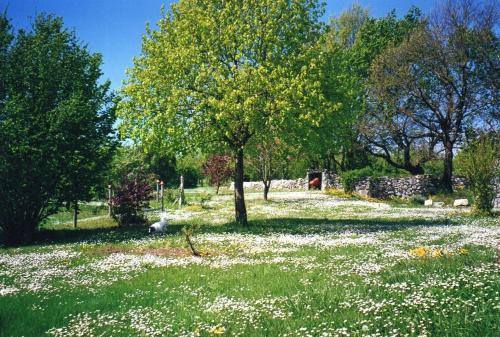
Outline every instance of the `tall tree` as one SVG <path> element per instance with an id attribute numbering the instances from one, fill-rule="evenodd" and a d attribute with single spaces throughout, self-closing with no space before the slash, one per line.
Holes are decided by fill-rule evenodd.
<path id="1" fill-rule="evenodd" d="M 407 34 L 419 24 L 420 18 L 420 11 L 416 8 L 411 8 L 405 17 L 397 19 L 395 11 L 391 11 L 387 16 L 380 18 L 370 18 L 367 10 L 358 5 L 353 5 L 338 17 L 332 19 L 325 43 L 327 59 L 325 71 L 328 75 L 323 82 L 326 97 L 338 105 L 338 113 L 332 116 L 338 120 L 335 124 L 342 126 L 331 130 L 330 142 L 325 143 L 326 149 L 322 149 L 322 153 L 327 154 L 324 166 L 330 169 L 343 171 L 366 165 L 368 161 L 366 146 L 368 138 L 364 136 L 364 131 L 372 131 L 373 129 L 364 127 L 370 106 L 367 80 L 371 65 L 376 57 L 386 48 L 391 45 L 400 43 Z M 369 143 L 368 150 L 373 150 L 374 143 Z M 380 151 L 369 151 L 378 155 Z"/>
<path id="2" fill-rule="evenodd" d="M 226 146 L 230 150 L 235 161 L 235 213 L 237 222 L 247 224 L 247 217 L 243 187 L 244 166 L 243 162 L 245 146 L 256 133 L 265 132 L 272 126 L 290 133 L 303 130 L 302 124 L 320 125 L 322 97 L 319 83 L 316 79 L 319 72 L 317 42 L 320 35 L 321 25 L 319 21 L 323 8 L 316 0 L 289 1 L 285 0 L 246 1 L 226 0 L 180 0 L 159 20 L 157 32 L 148 28 L 143 42 L 142 55 L 137 57 L 122 91 L 124 98 L 120 104 L 119 114 L 123 121 L 121 128 L 123 134 L 142 143 L 147 148 L 177 150 Z"/>
<path id="3" fill-rule="evenodd" d="M 0 99 L 0 193 L 0 225 L 4 239 L 11 245 L 30 240 L 36 227 L 43 219 L 57 211 L 63 202 L 75 203 L 76 200 L 88 200 L 90 187 L 99 182 L 113 146 L 112 125 L 114 121 L 112 97 L 109 93 L 109 83 L 100 84 L 102 57 L 98 54 L 92 54 L 76 37 L 74 33 L 64 29 L 62 19 L 52 16 L 40 15 L 35 18 L 31 31 L 20 30 L 6 49 L 6 68 L 0 74 L 5 91 Z"/>
<path id="4" fill-rule="evenodd" d="M 322 42 L 324 46 L 324 75 L 321 81 L 325 97 L 334 104 L 332 113 L 328 116 L 333 121 L 329 124 L 323 124 L 323 131 L 316 134 L 322 140 L 303 145 L 303 152 L 309 154 L 314 168 L 323 168 L 333 171 L 345 170 L 358 163 L 359 154 L 357 144 L 356 121 L 363 110 L 364 93 L 363 84 L 365 78 L 363 69 L 368 67 L 363 65 L 357 52 L 355 46 L 362 28 L 369 20 L 368 10 L 358 5 L 352 5 L 338 17 L 330 18 L 330 24 Z"/>
<path id="5" fill-rule="evenodd" d="M 0 15 L 0 104 L 4 103 L 6 92 L 6 86 L 8 65 L 7 62 L 9 47 L 14 37 L 12 31 L 12 27 L 10 21 L 7 16 L 6 12 Z"/>
<path id="6" fill-rule="evenodd" d="M 374 70 L 370 68 L 375 60 L 386 48 L 399 45 L 415 30 L 424 23 L 419 9 L 413 6 L 403 18 L 398 19 L 393 11 L 383 18 L 370 20 L 362 29 L 357 44 L 360 56 L 368 66 L 363 69 L 366 80 L 365 85 L 365 113 L 361 115 L 357 125 L 361 140 L 366 150 L 373 156 L 384 159 L 390 165 L 398 169 L 403 169 L 413 174 L 424 174 L 422 164 L 434 157 L 435 140 L 417 124 L 405 115 L 405 109 L 398 106 L 396 102 L 388 102 L 383 100 L 373 88 L 372 77 L 368 76 Z"/>
<path id="7" fill-rule="evenodd" d="M 499 58 L 498 37 L 495 31 L 499 15 L 496 7 L 468 0 L 449 0 L 435 11 L 425 26 L 417 30 L 406 40 L 399 45 L 387 49 L 373 65 L 374 88 L 381 97 L 390 104 L 396 103 L 414 123 L 438 140 L 444 152 L 444 172 L 442 178 L 443 187 L 452 191 L 453 158 L 455 146 L 461 142 L 466 126 L 480 126 L 487 116 L 494 116 L 494 112 L 498 110 L 498 62 Z"/>

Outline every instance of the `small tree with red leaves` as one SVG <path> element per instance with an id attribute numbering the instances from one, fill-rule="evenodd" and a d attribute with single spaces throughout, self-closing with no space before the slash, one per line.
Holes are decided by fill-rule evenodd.
<path id="1" fill-rule="evenodd" d="M 203 172 L 204 176 L 208 178 L 209 184 L 216 187 L 216 194 L 218 194 L 220 186 L 224 183 L 230 180 L 233 175 L 232 163 L 232 159 L 230 156 L 222 155 L 212 155 L 203 165 Z"/>
<path id="2" fill-rule="evenodd" d="M 113 216 L 118 222 L 120 226 L 126 225 L 147 223 L 147 220 L 144 215 L 144 209 L 149 205 L 149 201 L 153 189 L 143 174 L 130 174 L 125 176 L 124 176 L 119 187 L 115 189 L 114 195 L 112 199 L 113 211 Z"/>

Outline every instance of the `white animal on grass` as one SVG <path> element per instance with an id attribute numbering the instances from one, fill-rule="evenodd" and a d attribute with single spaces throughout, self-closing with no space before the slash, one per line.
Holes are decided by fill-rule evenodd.
<path id="1" fill-rule="evenodd" d="M 160 216 L 160 221 L 158 222 L 153 223 L 150 227 L 149 225 L 149 233 L 152 234 L 158 233 L 162 233 L 166 232 L 168 224 L 167 219 L 166 213 L 161 213 Z"/>

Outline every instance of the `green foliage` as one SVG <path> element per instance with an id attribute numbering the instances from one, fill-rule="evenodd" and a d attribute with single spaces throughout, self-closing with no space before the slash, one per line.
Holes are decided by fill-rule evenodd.
<path id="1" fill-rule="evenodd" d="M 171 204 L 178 200 L 179 196 L 179 189 L 177 188 L 164 188 L 164 199 L 166 203 L 170 203 Z"/>
<path id="2" fill-rule="evenodd" d="M 410 174 L 405 170 L 398 168 L 397 168 L 392 165 L 388 164 L 386 160 L 379 158 L 376 157 L 371 161 L 370 166 L 372 171 L 372 175 L 375 176 L 409 176 Z"/>
<path id="3" fill-rule="evenodd" d="M 495 28 L 498 24 L 498 9 L 494 6 L 490 6 L 483 2 L 457 0 L 446 2 L 433 13 L 433 19 L 418 26 L 400 44 L 390 46 L 383 51 L 372 65 L 370 75 L 371 91 L 382 107 L 388 107 L 398 117 L 393 124 L 396 129 L 400 129 L 402 125 L 414 126 L 413 131 L 404 133 L 421 140 L 424 136 L 431 139 L 426 145 L 432 150 L 434 145 L 439 145 L 443 150 L 443 175 L 440 181 L 445 189 L 452 190 L 453 159 L 455 146 L 464 139 L 466 127 L 472 125 L 480 126 L 491 122 L 493 127 L 498 127 L 498 120 L 490 116 L 498 112 L 498 74 L 496 70 L 499 58 L 498 35 Z M 394 143 L 406 138 L 397 135 L 402 132 L 396 132 Z"/>
<path id="4" fill-rule="evenodd" d="M 350 193 L 354 192 L 356 183 L 360 180 L 366 177 L 373 176 L 375 175 L 371 167 L 364 167 L 366 168 L 357 169 L 344 172 L 340 175 L 342 185 L 343 185 L 345 192 Z"/>
<path id="5" fill-rule="evenodd" d="M 110 170 L 108 171 L 107 180 L 110 183 L 119 183 L 122 177 L 130 173 L 144 173 L 150 177 L 151 183 L 156 179 L 163 180 L 166 186 L 177 187 L 179 183 L 176 160 L 174 156 L 165 154 L 151 153 L 147 154 L 139 146 L 125 145 L 121 145 L 117 150 L 113 158 Z"/>
<path id="6" fill-rule="evenodd" d="M 443 172 L 443 164 L 442 159 L 435 159 L 427 162 L 422 165 L 423 168 L 425 173 L 436 177 L 442 176 Z"/>
<path id="7" fill-rule="evenodd" d="M 500 179 L 500 148 L 498 144 L 498 138 L 489 138 L 484 136 L 472 143 L 461 153 L 459 163 L 460 169 L 466 176 L 469 180 L 470 186 L 475 198 L 474 209 L 474 213 L 487 214 L 491 213 L 492 207 L 492 202 L 495 195 L 495 185 Z"/>
<path id="8" fill-rule="evenodd" d="M 193 167 L 183 167 L 179 172 L 184 178 L 184 184 L 185 188 L 193 188 L 197 186 L 201 178 L 201 175 L 198 169 Z"/>
<path id="9" fill-rule="evenodd" d="M 203 178 L 202 171 L 202 165 L 204 161 L 204 156 L 200 154 L 194 154 L 192 155 L 185 156 L 178 160 L 177 167 L 177 172 L 179 176 L 182 175 L 184 176 L 184 184 L 185 188 L 192 188 L 197 187 L 199 183 Z M 179 187 L 179 182 L 175 186 Z"/>
<path id="10" fill-rule="evenodd" d="M 109 82 L 100 82 L 102 58 L 100 54 L 93 54 L 77 38 L 74 33 L 64 28 L 62 19 L 51 16 L 40 15 L 35 18 L 30 31 L 20 30 L 14 35 L 6 18 L 0 15 L 0 115 L 0 184 L 2 191 L 0 195 L 0 226 L 3 231 L 4 239 L 13 244 L 29 241 L 36 227 L 41 221 L 57 211 L 63 202 L 74 204 L 78 201 L 91 199 L 93 187 L 103 186 L 103 173 L 107 168 L 114 145 L 112 126 L 115 120 L 113 98 L 109 91 Z"/>
<path id="11" fill-rule="evenodd" d="M 330 28 L 325 37 L 325 54 L 324 71 L 325 75 L 321 82 L 325 97 L 335 105 L 336 113 L 330 115 L 332 127 L 324 128 L 317 136 L 322 138 L 320 142 L 313 142 L 309 152 L 315 153 L 320 162 L 319 166 L 336 172 L 349 170 L 365 166 L 369 163 L 365 143 L 361 143 L 359 135 L 360 126 L 367 109 L 367 79 L 372 62 L 387 46 L 399 43 L 418 22 L 420 13 L 417 9 L 411 9 L 404 18 L 398 19 L 394 11 L 382 18 L 369 18 L 367 10 L 357 5 L 353 5 L 338 17 L 331 20 Z"/>
<path id="12" fill-rule="evenodd" d="M 150 153 L 145 155 L 145 160 L 148 167 L 149 172 L 155 175 L 159 180 L 164 182 L 166 186 L 177 186 L 179 179 L 176 164 L 176 160 L 175 156 L 157 153 Z"/>
<path id="13" fill-rule="evenodd" d="M 421 195 L 414 195 L 409 198 L 409 204 L 413 206 L 419 206 L 424 205 L 426 199 L 428 199 L 425 196 Z"/>

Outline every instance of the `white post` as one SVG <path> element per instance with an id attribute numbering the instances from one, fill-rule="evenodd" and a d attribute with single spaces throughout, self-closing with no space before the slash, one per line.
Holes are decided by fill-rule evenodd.
<path id="1" fill-rule="evenodd" d="M 162 180 L 160 183 L 161 188 L 160 186 L 161 192 L 161 210 L 163 213 L 164 209 L 164 183 Z"/>
<path id="2" fill-rule="evenodd" d="M 108 216 L 111 217 L 112 217 L 112 186 L 110 183 L 108 186 Z"/>
<path id="3" fill-rule="evenodd" d="M 181 206 L 185 203 L 184 186 L 184 179 L 182 174 L 180 177 L 180 188 L 179 203 L 179 207 L 183 207 Z"/>

